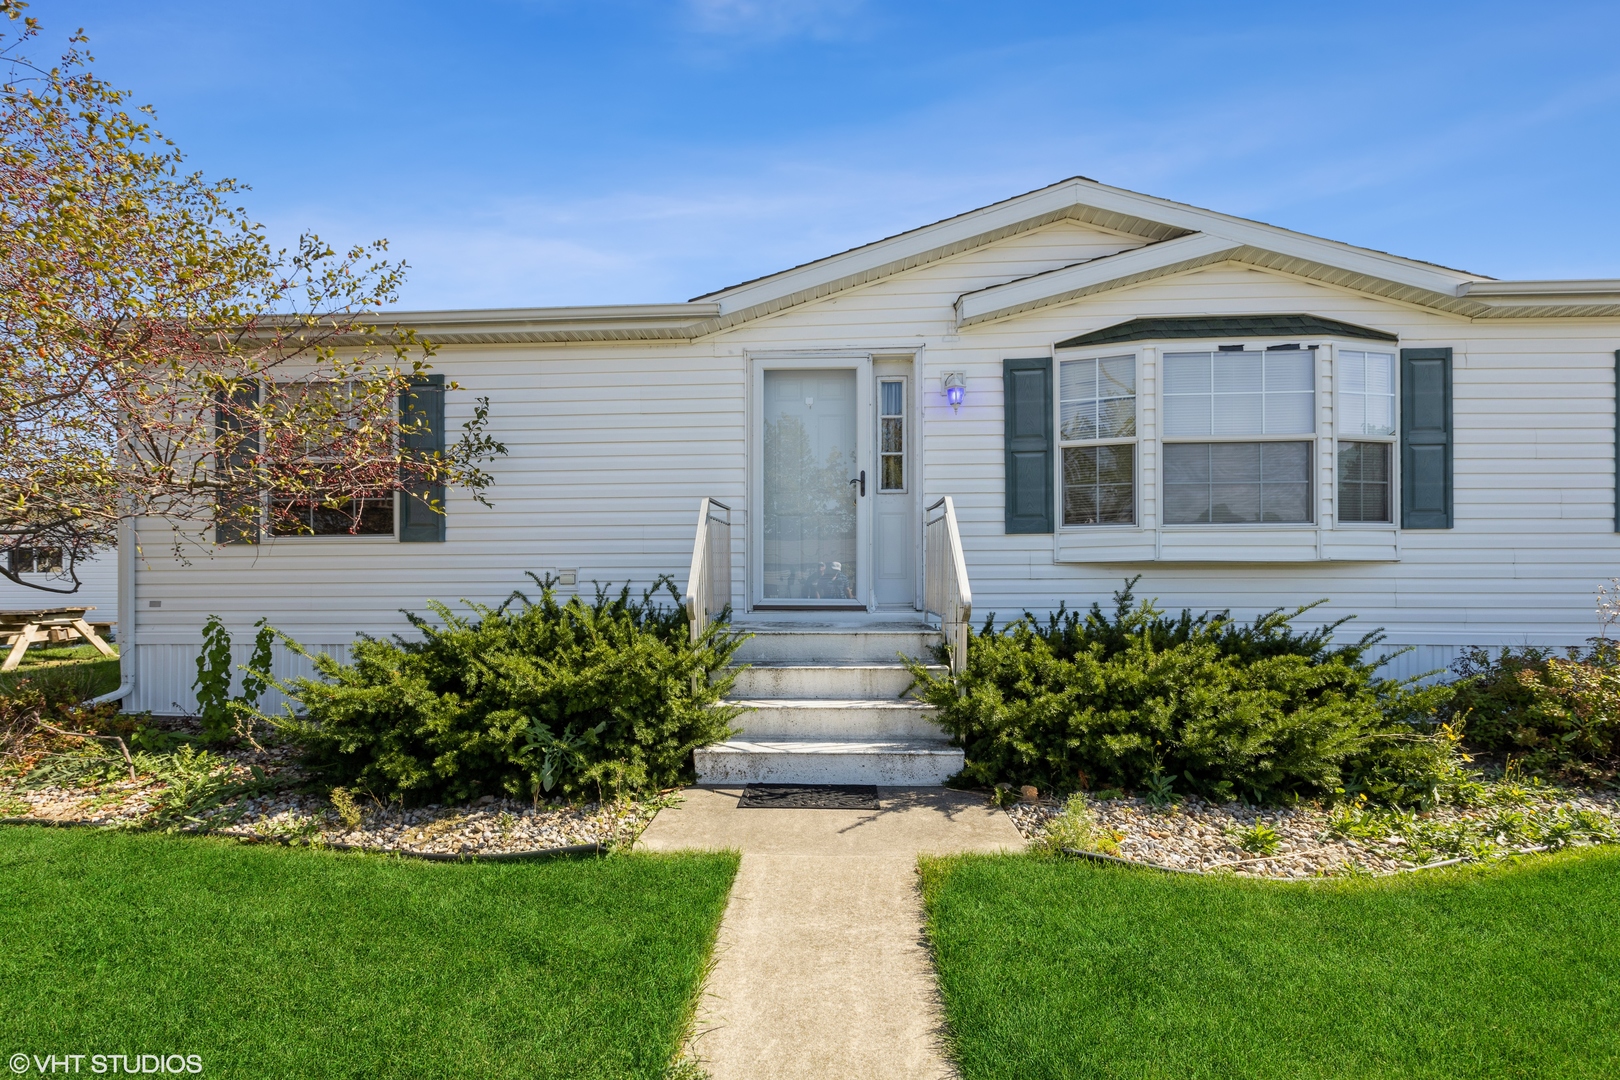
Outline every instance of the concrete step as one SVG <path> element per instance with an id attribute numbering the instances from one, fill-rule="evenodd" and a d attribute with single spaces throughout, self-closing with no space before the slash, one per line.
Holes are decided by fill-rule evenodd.
<path id="1" fill-rule="evenodd" d="M 937 786 L 963 768 L 963 752 L 938 740 L 851 741 L 791 739 L 758 740 L 736 738 L 694 751 L 698 784 L 711 786 L 755 783 L 820 784 L 872 784 L 888 786 Z"/>
<path id="2" fill-rule="evenodd" d="M 946 736 L 933 719 L 935 708 L 918 702 L 893 699 L 731 699 L 726 703 L 748 709 L 733 722 L 747 738 L 765 739 L 944 740 Z"/>
<path id="3" fill-rule="evenodd" d="M 735 655 L 736 663 L 777 662 L 795 662 L 803 664 L 896 663 L 900 656 L 933 661 L 933 649 L 942 639 L 937 631 L 919 623 L 871 624 L 855 627 L 810 625 L 782 627 L 741 624 L 736 627 L 754 635 L 742 644 Z"/>
<path id="4" fill-rule="evenodd" d="M 731 695 L 738 698 L 846 698 L 897 699 L 912 683 L 911 673 L 901 663 L 835 663 L 819 665 L 776 661 L 767 661 L 739 670 Z M 947 668 L 931 664 L 930 671 L 942 675 Z"/>

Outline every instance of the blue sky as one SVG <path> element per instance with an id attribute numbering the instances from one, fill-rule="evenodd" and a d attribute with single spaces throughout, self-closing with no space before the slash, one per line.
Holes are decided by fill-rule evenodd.
<path id="1" fill-rule="evenodd" d="M 308 227 L 339 244 L 385 236 L 413 268 L 403 304 L 416 308 L 678 301 L 1076 175 L 1497 277 L 1620 277 L 1620 5 L 1609 3 L 1115 4 L 852 0 L 464 0 L 460 3 L 194 0 L 35 0 L 31 12 L 45 23 L 43 55 L 79 24 L 90 34 L 98 72 L 157 106 L 160 125 L 204 172 L 251 182 L 250 209 L 284 243 Z"/>

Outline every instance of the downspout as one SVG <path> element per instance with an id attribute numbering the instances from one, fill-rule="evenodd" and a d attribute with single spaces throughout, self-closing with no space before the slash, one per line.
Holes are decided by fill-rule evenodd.
<path id="1" fill-rule="evenodd" d="M 121 684 L 114 691 L 91 699 L 89 704 L 97 705 L 123 701 L 135 690 L 135 599 L 136 535 L 134 519 L 127 518 L 119 524 L 119 539 L 117 551 L 118 582 L 117 587 L 118 610 L 117 619 Z"/>

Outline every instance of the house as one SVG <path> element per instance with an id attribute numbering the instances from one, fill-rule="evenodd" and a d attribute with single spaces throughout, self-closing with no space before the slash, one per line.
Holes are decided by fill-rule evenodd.
<path id="1" fill-rule="evenodd" d="M 80 584 L 76 591 L 68 593 L 31 588 L 6 579 L 0 579 L 0 610 L 10 611 L 62 607 L 88 607 L 94 609 L 86 616 L 92 623 L 118 623 L 118 568 L 116 552 L 104 551 L 89 559 L 80 561 L 75 568 Z M 49 590 L 73 589 L 73 580 L 62 572 L 62 553 L 60 548 L 17 548 L 8 556 L 11 569 L 29 583 L 35 583 Z"/>
<path id="2" fill-rule="evenodd" d="M 488 508 L 450 491 L 443 516 L 382 508 L 362 535 L 267 536 L 180 563 L 169 558 L 162 522 L 141 522 L 125 618 L 127 705 L 162 712 L 186 709 L 203 620 L 218 612 L 239 635 L 261 616 L 307 645 L 341 655 L 357 633 L 391 634 L 430 599 L 500 602 L 532 572 L 559 577 L 565 590 L 689 575 L 702 500 L 713 509 L 712 585 L 756 629 L 806 622 L 850 634 L 871 623 L 912 634 L 924 599 L 924 521 L 950 496 L 975 620 L 1105 601 L 1127 576 L 1165 608 L 1230 609 L 1242 616 L 1327 598 L 1311 619 L 1357 615 L 1356 630 L 1384 627 L 1398 675 L 1442 668 L 1467 645 L 1575 644 L 1594 634 L 1593 589 L 1618 572 L 1616 367 L 1620 356 L 1620 281 L 1501 281 L 1073 178 L 981 209 L 677 304 L 409 313 L 399 319 L 440 346 L 434 369 L 460 386 L 442 397 L 445 425 L 453 431 L 487 395 L 493 434 L 506 443 Z"/>

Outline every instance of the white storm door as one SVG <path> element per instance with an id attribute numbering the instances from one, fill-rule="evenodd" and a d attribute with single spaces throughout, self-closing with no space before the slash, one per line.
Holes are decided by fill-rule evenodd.
<path id="1" fill-rule="evenodd" d="M 870 511 L 876 478 L 871 474 L 872 415 L 869 358 L 757 361 L 755 381 L 754 469 L 758 530 L 749 530 L 755 537 L 755 606 L 795 608 L 868 608 L 871 602 Z"/>

